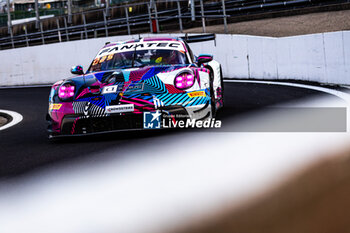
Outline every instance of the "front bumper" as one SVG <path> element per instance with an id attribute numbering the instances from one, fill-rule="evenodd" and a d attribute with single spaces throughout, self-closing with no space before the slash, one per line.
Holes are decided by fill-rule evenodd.
<path id="1" fill-rule="evenodd" d="M 126 131 L 143 130 L 151 130 L 149 129 L 145 129 L 144 126 L 145 121 L 143 113 L 139 114 L 131 113 L 125 113 L 121 114 L 110 114 L 107 116 L 88 116 L 73 114 L 69 115 L 65 115 L 62 119 L 61 123 L 53 121 L 48 113 L 47 120 L 49 123 L 48 129 L 49 137 L 66 136 L 72 136 L 85 135 L 105 133 L 114 132 Z M 172 107 L 164 107 L 161 109 L 157 109 L 161 114 L 160 119 L 160 128 L 163 128 L 163 123 L 162 119 L 169 118 L 173 120 L 183 119 L 186 118 L 190 118 L 188 111 L 184 107 L 180 106 L 176 106 Z"/>

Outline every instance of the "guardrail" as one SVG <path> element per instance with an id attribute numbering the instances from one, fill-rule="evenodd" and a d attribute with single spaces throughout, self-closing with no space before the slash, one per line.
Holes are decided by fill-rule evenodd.
<path id="1" fill-rule="evenodd" d="M 320 4 L 336 4 L 350 1 L 350 0 L 289 0 L 285 1 L 275 0 L 235 0 L 210 2 L 203 0 L 194 0 L 194 15 L 193 15 L 187 0 L 177 0 L 173 1 L 159 1 L 155 4 L 149 3 L 136 3 L 100 9 L 73 14 L 74 17 L 81 17 L 81 24 L 73 25 L 68 24 L 71 20 L 67 15 L 55 17 L 54 22 L 51 18 L 51 28 L 44 30 L 43 24 L 48 20 L 43 20 L 39 21 L 39 31 L 28 33 L 29 23 L 22 24 L 22 33 L 0 38 L 0 50 L 35 45 L 83 39 L 103 37 L 114 35 L 150 32 L 159 32 L 163 30 L 163 26 L 182 32 L 186 28 L 194 24 L 198 24 L 202 26 L 202 31 L 206 33 L 206 23 L 215 20 L 222 20 L 224 25 L 225 33 L 227 33 L 227 18 L 235 16 L 281 10 Z M 95 22 L 87 23 L 86 15 L 93 13 L 101 15 L 103 19 Z M 133 7 L 140 7 L 147 12 L 135 15 L 131 15 L 128 10 Z M 111 12 L 116 11 L 123 12 L 120 18 L 110 18 Z M 163 4 L 169 4 L 161 10 L 157 10 Z M 56 28 L 53 28 L 52 22 L 56 23 Z"/>
<path id="2" fill-rule="evenodd" d="M 191 48 L 194 54 L 211 53 L 216 61 L 221 63 L 224 77 L 228 78 L 274 80 L 295 80 L 344 85 L 350 85 L 349 71 L 350 63 L 350 31 L 340 31 L 299 36 L 274 38 L 270 37 L 253 36 L 222 34 L 216 34 L 216 43 L 212 41 L 191 44 Z M 43 46 L 36 46 L 21 48 L 15 50 L 4 50 L 0 52 L 0 58 L 2 65 L 0 76 L 0 86 L 30 85 L 39 84 L 51 84 L 62 78 L 71 77 L 70 68 L 74 65 L 81 65 L 86 68 L 90 65 L 97 52 L 108 41 L 120 41 L 148 37 L 153 34 L 141 34 L 139 35 L 130 35 L 84 40 L 78 40 L 65 43 L 54 43 Z M 186 34 L 160 34 L 161 37 L 182 37 Z"/>

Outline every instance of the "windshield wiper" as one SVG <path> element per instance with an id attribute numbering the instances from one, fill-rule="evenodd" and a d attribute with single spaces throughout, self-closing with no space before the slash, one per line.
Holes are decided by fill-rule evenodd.
<path id="1" fill-rule="evenodd" d="M 141 68 L 149 65 L 147 64 L 140 64 L 142 65 L 135 66 L 133 67 Z"/>

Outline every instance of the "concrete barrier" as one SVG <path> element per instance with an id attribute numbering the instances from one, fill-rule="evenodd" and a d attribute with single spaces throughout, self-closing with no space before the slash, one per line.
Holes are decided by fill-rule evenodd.
<path id="1" fill-rule="evenodd" d="M 222 63 L 223 72 L 225 77 L 231 78 L 276 80 L 291 79 L 336 84 L 350 84 L 350 31 L 335 32 L 287 37 L 279 38 L 239 35 L 217 35 L 216 44 L 212 41 L 190 44 L 195 54 L 204 53 L 212 53 L 215 59 Z M 75 41 L 22 48 L 0 51 L 0 58 L 2 65 L 0 72 L 0 86 L 26 85 L 37 84 L 51 84 L 58 80 L 72 76 L 69 71 L 71 66 L 80 64 L 87 68 L 99 49 L 108 41 L 116 41 L 140 37 L 138 35 L 122 36 Z M 162 34 L 161 36 L 179 36 L 182 34 Z M 142 37 L 156 35 L 143 34 Z"/>

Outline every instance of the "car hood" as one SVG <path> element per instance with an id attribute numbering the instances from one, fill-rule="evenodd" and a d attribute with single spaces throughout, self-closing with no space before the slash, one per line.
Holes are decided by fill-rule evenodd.
<path id="1" fill-rule="evenodd" d="M 187 67 L 187 65 L 177 65 L 175 66 L 150 66 L 138 68 L 119 69 L 89 73 L 84 75 L 73 77 L 69 79 L 75 82 L 84 82 L 84 84 L 88 86 L 92 84 L 97 82 L 102 84 L 107 82 L 113 75 L 117 82 L 135 82 L 148 79 L 159 73 L 170 72 L 182 68 Z"/>
<path id="2" fill-rule="evenodd" d="M 115 84 L 119 85 L 123 83 L 127 84 L 131 83 L 148 82 L 152 85 L 152 83 L 159 83 L 159 80 L 162 81 L 159 77 L 168 77 L 174 75 L 174 71 L 188 67 L 188 65 L 177 65 L 175 66 L 150 66 L 138 68 L 121 69 L 104 71 L 91 73 L 73 77 L 65 80 L 66 81 L 74 82 L 77 91 L 75 97 L 77 99 L 87 95 L 89 93 L 100 92 L 104 86 L 107 86 Z M 163 84 L 158 87 L 164 91 L 165 86 Z M 157 91 L 156 89 L 152 89 L 153 91 Z M 162 73 L 162 75 L 158 74 Z"/>

